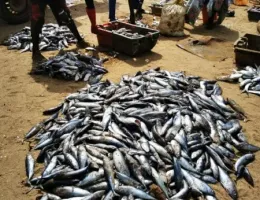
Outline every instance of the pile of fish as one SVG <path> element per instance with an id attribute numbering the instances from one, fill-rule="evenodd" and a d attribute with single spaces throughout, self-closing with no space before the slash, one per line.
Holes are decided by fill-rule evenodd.
<path id="1" fill-rule="evenodd" d="M 45 24 L 42 29 L 42 33 L 40 34 L 40 38 L 39 49 L 43 51 L 49 51 L 58 50 L 69 47 L 69 44 L 74 43 L 78 42 L 77 41 L 74 36 L 66 26 L 59 26 L 56 24 L 48 23 L 50 24 Z M 32 44 L 31 31 L 30 27 L 26 27 L 21 30 L 21 31 L 16 33 L 12 35 L 6 40 L 3 43 L 3 45 L 7 46 L 8 50 L 14 49 L 21 50 L 21 52 L 32 51 Z"/>
<path id="2" fill-rule="evenodd" d="M 78 81 L 82 80 L 87 82 L 90 84 L 94 84 L 99 82 L 107 71 L 103 66 L 103 63 L 108 59 L 99 59 L 99 60 L 91 56 L 82 54 L 78 54 L 71 52 L 67 52 L 62 55 L 59 55 L 55 57 L 51 58 L 47 61 L 40 64 L 38 66 L 34 73 L 39 74 L 46 74 L 50 76 L 67 80 L 73 80 Z"/>
<path id="3" fill-rule="evenodd" d="M 124 28 L 119 28 L 121 29 L 113 30 L 112 31 L 112 32 L 117 34 L 125 36 L 130 38 L 137 39 L 144 37 L 144 35 L 142 35 L 136 32 L 134 32 L 130 29 Z"/>
<path id="4" fill-rule="evenodd" d="M 25 136 L 25 140 L 34 140 L 38 141 L 33 150 L 41 150 L 35 162 L 44 164 L 41 175 L 34 175 L 34 160 L 30 153 L 26 157 L 26 170 L 29 184 L 34 188 L 38 188 L 46 192 L 41 199 L 69 199 L 73 200 L 118 199 L 145 199 L 149 200 L 162 199 L 186 199 L 201 196 L 209 200 L 215 199 L 215 191 L 208 185 L 220 182 L 232 199 L 238 199 L 238 193 L 234 181 L 230 178 L 229 174 L 235 173 L 237 178 L 245 178 L 249 184 L 254 185 L 253 180 L 246 166 L 255 159 L 254 153 L 260 149 L 248 143 L 238 119 L 241 118 L 239 109 L 233 101 L 224 99 L 221 95 L 222 91 L 218 84 L 214 81 L 201 80 L 198 76 L 187 76 L 181 72 L 171 72 L 162 70 L 158 68 L 138 73 L 134 76 L 124 75 L 118 85 L 107 81 L 88 86 L 70 95 L 59 105 L 43 112 L 44 115 L 50 115 L 50 117 L 33 127 Z"/>
<path id="5" fill-rule="evenodd" d="M 249 11 L 252 12 L 260 13 L 260 7 L 258 6 L 254 6 L 250 8 Z"/>
<path id="6" fill-rule="evenodd" d="M 253 94 L 258 95 L 260 95 L 260 66 L 250 67 L 252 66 L 248 66 L 244 69 L 240 70 L 233 70 L 233 72 L 231 75 L 225 76 L 217 77 L 217 80 L 222 81 L 234 83 L 240 82 L 240 89 L 242 90 L 243 94 L 244 92 Z"/>

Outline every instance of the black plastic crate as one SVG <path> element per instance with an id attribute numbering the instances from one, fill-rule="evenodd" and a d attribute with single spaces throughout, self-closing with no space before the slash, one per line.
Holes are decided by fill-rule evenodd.
<path id="1" fill-rule="evenodd" d="M 245 34 L 245 35 L 237 40 L 234 45 L 235 57 L 236 62 L 237 64 L 242 66 L 251 65 L 251 66 L 256 64 L 259 65 L 260 65 L 260 36 L 249 34 Z"/>
<path id="2" fill-rule="evenodd" d="M 142 53 L 150 51 L 156 44 L 159 37 L 159 31 L 152 29 L 140 27 L 130 24 L 122 22 L 111 22 L 110 24 L 106 24 L 106 26 L 99 26 L 99 30 L 100 29 L 104 28 L 106 32 L 111 32 L 113 38 L 104 36 L 103 40 L 107 40 L 106 44 L 111 44 L 110 48 L 111 47 L 114 50 L 118 52 L 124 53 L 131 56 L 134 56 L 142 54 Z M 132 32 L 141 34 L 143 37 L 135 39 L 136 38 L 130 38 L 126 36 L 118 34 L 115 32 L 113 32 L 113 30 L 117 30 L 121 28 L 123 28 L 130 29 Z M 112 42 L 108 41 L 112 39 Z M 98 43 L 101 45 L 102 47 L 102 43 Z"/>
<path id="3" fill-rule="evenodd" d="M 162 7 L 163 6 L 154 4 L 150 6 L 152 14 L 157 16 L 161 16 L 162 11 Z"/>
<path id="4" fill-rule="evenodd" d="M 251 7 L 248 11 L 248 17 L 249 21 L 259 21 L 260 19 L 260 6 L 255 6 Z"/>

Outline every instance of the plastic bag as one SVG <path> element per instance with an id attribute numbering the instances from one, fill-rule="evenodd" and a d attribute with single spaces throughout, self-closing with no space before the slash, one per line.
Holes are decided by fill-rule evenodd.
<path id="1" fill-rule="evenodd" d="M 184 27 L 185 19 L 186 8 L 184 7 L 183 2 L 172 2 L 164 5 L 164 6 L 162 9 L 161 19 L 159 24 L 158 29 L 159 30 L 161 34 L 169 36 L 184 36 L 184 32 L 183 31 Z"/>

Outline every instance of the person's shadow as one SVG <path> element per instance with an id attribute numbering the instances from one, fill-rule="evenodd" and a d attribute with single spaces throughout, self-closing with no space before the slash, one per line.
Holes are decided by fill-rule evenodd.
<path id="1" fill-rule="evenodd" d="M 239 32 L 228 28 L 226 26 L 220 25 L 215 27 L 214 29 L 210 30 L 206 29 L 205 26 L 201 25 L 195 27 L 194 28 L 189 30 L 190 33 L 202 36 L 211 36 L 217 38 L 225 39 L 226 41 L 235 42 L 239 37 Z"/>
<path id="2" fill-rule="evenodd" d="M 158 53 L 153 51 L 149 51 L 135 56 L 130 56 L 123 53 L 117 52 L 110 48 L 99 46 L 97 46 L 97 49 L 105 55 L 108 56 L 112 57 L 116 57 L 116 59 L 124 62 L 132 66 L 133 67 L 142 67 L 149 64 L 151 62 L 153 62 L 161 59 L 162 57 L 162 55 Z"/>
<path id="3" fill-rule="evenodd" d="M 82 81 L 78 82 L 73 81 L 66 81 L 61 79 L 57 79 L 42 75 L 30 74 L 33 79 L 34 79 L 36 83 L 39 83 L 45 86 L 46 90 L 50 92 L 57 93 L 73 93 L 82 88 L 86 85 L 86 83 Z"/>

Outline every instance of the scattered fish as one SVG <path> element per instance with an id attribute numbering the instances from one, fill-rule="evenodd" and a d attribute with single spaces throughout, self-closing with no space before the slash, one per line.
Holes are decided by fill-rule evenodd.
<path id="1" fill-rule="evenodd" d="M 40 34 L 39 49 L 42 51 L 49 51 L 60 50 L 69 47 L 69 45 L 77 42 L 76 38 L 74 36 L 69 29 L 65 26 L 58 26 L 58 24 L 54 24 L 50 23 L 48 24 L 44 24 L 43 28 L 42 29 L 42 33 Z M 3 43 L 9 50 L 14 49 L 21 50 L 21 53 L 28 51 L 32 51 L 32 47 L 31 28 L 26 26 L 20 31 L 14 34 L 10 35 L 8 39 L 6 39 Z"/>
<path id="2" fill-rule="evenodd" d="M 242 90 L 243 94 L 244 92 L 254 94 L 260 96 L 260 66 L 254 66 L 256 67 L 248 66 L 244 68 L 246 69 L 238 70 L 233 70 L 233 73 L 230 75 L 225 76 L 217 77 L 217 80 L 222 81 L 234 83 L 240 82 L 240 89 Z"/>

